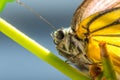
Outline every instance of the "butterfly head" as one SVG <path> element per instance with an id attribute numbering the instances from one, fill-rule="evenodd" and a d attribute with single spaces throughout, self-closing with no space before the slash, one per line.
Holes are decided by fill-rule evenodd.
<path id="1" fill-rule="evenodd" d="M 63 41 L 66 37 L 68 34 L 72 33 L 72 30 L 69 28 L 62 28 L 60 29 L 59 29 L 55 31 L 51 34 L 53 39 L 54 43 L 57 45 Z"/>

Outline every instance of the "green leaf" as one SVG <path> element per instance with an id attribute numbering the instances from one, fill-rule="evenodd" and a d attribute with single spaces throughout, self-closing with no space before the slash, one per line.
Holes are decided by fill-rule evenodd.
<path id="1" fill-rule="evenodd" d="M 7 3 L 8 2 L 12 2 L 16 0 L 0 0 L 0 12 L 2 12 Z"/>

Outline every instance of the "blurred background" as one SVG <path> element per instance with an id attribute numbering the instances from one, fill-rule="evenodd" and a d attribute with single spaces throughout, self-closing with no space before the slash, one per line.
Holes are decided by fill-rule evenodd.
<path id="1" fill-rule="evenodd" d="M 37 57 L 19 45 L 6 36 L 4 34 L 0 33 L 0 80 L 71 80 L 60 72 L 54 68 Z M 32 13 L 26 9 L 15 2 L 11 3 L 8 3 L 2 13 L 0 13 L 0 17 L 1 17 L 13 25 L 18 29 L 23 32 L 30 37 L 47 48 L 61 58 L 57 51 L 50 35 L 54 30 L 48 25 L 43 21 L 41 20 Z M 75 10 L 79 5 L 82 1 L 83 0 L 20 0 L 31 7 L 37 12 L 45 18 L 57 28 L 65 27 L 69 27 L 71 20 L 73 14 Z"/>

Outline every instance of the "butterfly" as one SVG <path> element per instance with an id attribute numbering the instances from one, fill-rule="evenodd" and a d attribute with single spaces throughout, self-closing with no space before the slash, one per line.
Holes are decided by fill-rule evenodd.
<path id="1" fill-rule="evenodd" d="M 106 42 L 108 52 L 111 56 L 111 58 L 115 67 L 116 71 L 120 73 L 119 67 L 120 65 L 120 25 L 120 0 L 84 0 L 80 6 L 78 7 L 73 15 L 73 16 L 70 27 L 68 28 L 62 28 L 52 33 L 52 36 L 57 49 L 60 55 L 61 55 L 68 59 L 67 60 L 72 62 L 73 63 L 82 70 L 83 69 L 88 69 L 88 65 L 87 64 L 99 63 L 101 62 L 100 53 L 99 42 L 102 41 Z"/>

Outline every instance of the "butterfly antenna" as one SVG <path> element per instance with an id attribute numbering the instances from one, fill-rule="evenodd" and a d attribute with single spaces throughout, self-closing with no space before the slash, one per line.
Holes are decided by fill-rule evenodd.
<path id="1" fill-rule="evenodd" d="M 54 26 L 47 20 L 42 16 L 35 11 L 30 7 L 25 4 L 19 0 L 16 0 L 17 3 L 25 8 L 31 12 L 40 19 L 42 20 L 49 25 L 52 29 L 56 30 L 56 27 Z"/>

